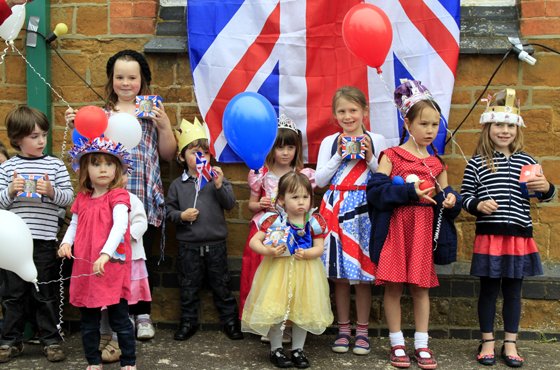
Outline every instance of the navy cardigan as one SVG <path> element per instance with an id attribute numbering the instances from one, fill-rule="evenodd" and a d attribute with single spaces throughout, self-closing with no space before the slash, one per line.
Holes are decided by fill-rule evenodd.
<path id="1" fill-rule="evenodd" d="M 374 173 L 367 185 L 367 197 L 369 213 L 372 226 L 369 249 L 371 261 L 377 264 L 388 233 L 391 215 L 394 209 L 400 206 L 419 201 L 413 183 L 407 183 L 400 185 L 393 184 L 390 177 L 381 173 Z M 449 186 L 443 190 L 447 193 L 452 192 L 457 198 L 455 206 L 449 209 L 444 209 L 437 246 L 435 245 L 434 263 L 439 264 L 447 264 L 456 261 L 457 243 L 456 231 L 453 220 L 460 214 L 462 203 L 462 197 Z M 438 204 L 434 207 L 434 215 L 438 214 L 444 199 L 443 192 L 438 192 L 434 198 Z M 436 228 L 437 217 L 434 217 L 434 232 Z"/>

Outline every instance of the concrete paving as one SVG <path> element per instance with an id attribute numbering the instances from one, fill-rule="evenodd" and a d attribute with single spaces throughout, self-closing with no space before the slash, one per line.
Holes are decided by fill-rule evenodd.
<path id="1" fill-rule="evenodd" d="M 163 329 L 158 328 L 154 339 L 147 342 L 137 342 L 137 367 L 142 370 L 171 369 L 275 369 L 268 362 L 268 346 L 261 343 L 257 336 L 246 334 L 246 339 L 239 341 L 231 341 L 221 332 L 214 330 L 201 330 L 188 341 L 181 342 L 173 340 L 173 330 L 167 328 Z M 388 353 L 389 343 L 387 338 L 372 338 L 372 352 L 366 356 L 357 356 L 351 353 L 337 354 L 332 352 L 329 347 L 334 335 L 313 336 L 309 334 L 305 349 L 313 369 L 395 369 L 388 363 Z M 0 369 L 49 370 L 68 370 L 85 369 L 87 364 L 83 355 L 80 336 L 78 332 L 68 334 L 64 345 L 68 358 L 62 363 L 49 363 L 43 355 L 41 345 L 26 344 L 22 355 L 5 364 L 0 364 Z M 431 339 L 430 344 L 439 362 L 439 369 L 508 369 L 501 359 L 496 366 L 487 368 L 480 365 L 475 361 L 476 349 L 479 343 L 474 340 L 444 339 Z M 519 349 L 526 361 L 524 369 L 560 369 L 560 343 L 539 341 L 519 341 Z M 104 370 L 117 370 L 121 368 L 118 363 L 104 365 Z M 410 369 L 419 369 L 414 362 Z M 412 344 L 412 340 L 407 338 L 407 343 Z M 499 340 L 496 345 L 502 346 Z M 289 344 L 284 347 L 290 349 Z"/>

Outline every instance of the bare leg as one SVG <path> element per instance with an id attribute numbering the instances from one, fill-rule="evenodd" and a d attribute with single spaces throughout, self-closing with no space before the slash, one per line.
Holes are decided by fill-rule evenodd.
<path id="1" fill-rule="evenodd" d="M 409 286 L 413 300 L 414 309 L 415 325 L 417 332 L 428 332 L 430 311 L 429 292 L 429 288 L 422 288 L 412 285 Z"/>
<path id="2" fill-rule="evenodd" d="M 402 294 L 403 288 L 403 283 L 385 283 L 384 302 L 384 310 L 389 332 L 393 333 L 401 331 L 401 306 L 400 302 Z"/>

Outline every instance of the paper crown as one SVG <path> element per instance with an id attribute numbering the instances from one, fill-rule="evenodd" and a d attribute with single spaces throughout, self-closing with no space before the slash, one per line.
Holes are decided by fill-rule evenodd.
<path id="1" fill-rule="evenodd" d="M 178 142 L 179 153 L 188 145 L 194 141 L 200 139 L 207 139 L 207 135 L 205 129 L 195 116 L 193 123 L 182 118 L 180 126 L 175 132 L 176 137 Z"/>
<path id="2" fill-rule="evenodd" d="M 394 96 L 394 101 L 402 116 L 404 118 L 412 107 L 418 102 L 427 100 L 433 102 L 435 100 L 428 89 L 420 83 L 421 81 L 401 79 L 401 84 L 395 89 Z"/>
<path id="3" fill-rule="evenodd" d="M 294 122 L 294 121 L 284 114 L 281 114 L 278 119 L 278 129 L 282 128 L 287 129 L 289 129 L 297 133 L 299 133 L 295 123 Z"/>
<path id="4" fill-rule="evenodd" d="M 520 109 L 515 106 L 518 101 L 516 98 L 516 93 L 514 89 L 508 89 L 505 90 L 505 105 L 496 105 L 492 106 L 490 105 L 496 98 L 499 93 L 494 94 L 494 96 L 489 95 L 487 98 L 481 100 L 486 102 L 487 106 L 480 118 L 480 123 L 483 124 L 497 122 L 514 124 L 520 126 L 525 127 L 523 119 L 520 115 Z"/>
<path id="5" fill-rule="evenodd" d="M 74 145 L 69 152 L 69 154 L 72 159 L 72 168 L 76 173 L 79 169 L 80 165 L 80 160 L 84 155 L 94 153 L 103 153 L 115 156 L 119 159 L 122 165 L 126 167 L 129 173 L 132 169 L 132 161 L 131 156 L 127 149 L 120 143 L 111 141 L 110 139 L 103 137 L 97 137 L 89 141 L 84 139 L 80 139 L 78 144 Z"/>

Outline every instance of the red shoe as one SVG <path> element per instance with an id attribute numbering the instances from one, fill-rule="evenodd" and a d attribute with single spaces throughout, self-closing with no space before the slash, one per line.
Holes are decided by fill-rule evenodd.
<path id="1" fill-rule="evenodd" d="M 411 363 L 410 357 L 406 354 L 406 347 L 402 345 L 397 345 L 392 347 L 391 346 L 390 358 L 390 362 L 392 366 L 399 368 L 406 368 L 410 367 Z M 400 349 L 404 351 L 406 355 L 402 356 L 398 356 L 396 355 L 396 351 Z"/>
<path id="2" fill-rule="evenodd" d="M 437 367 L 437 362 L 434 357 L 432 351 L 428 348 L 420 348 L 415 351 L 414 355 L 416 362 L 417 360 L 418 366 L 422 369 L 427 369 L 429 370 L 438 368 Z M 431 356 L 427 358 L 423 358 L 420 356 L 420 352 L 425 352 L 427 353 Z"/>

